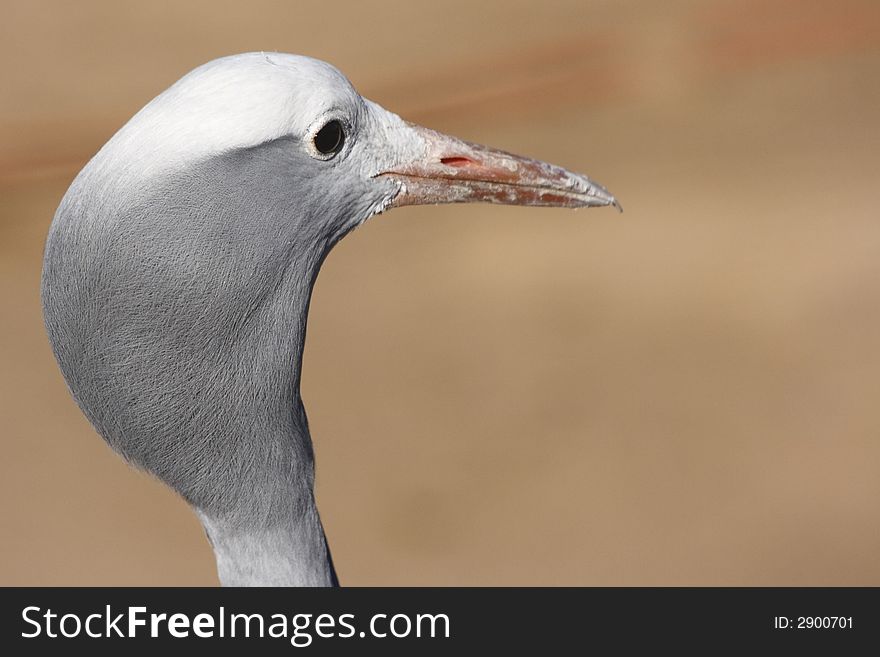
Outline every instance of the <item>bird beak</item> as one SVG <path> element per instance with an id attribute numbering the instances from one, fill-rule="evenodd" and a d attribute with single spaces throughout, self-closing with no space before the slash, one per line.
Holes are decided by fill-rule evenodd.
<path id="1" fill-rule="evenodd" d="M 622 212 L 620 204 L 605 188 L 584 176 L 544 162 L 515 155 L 499 150 L 467 142 L 412 124 L 406 124 L 406 128 L 413 131 L 426 148 L 415 160 L 403 162 L 377 175 L 401 182 L 401 190 L 391 203 L 390 208 L 410 205 L 479 202 L 514 205 L 565 207 L 571 208 L 612 205 Z"/>

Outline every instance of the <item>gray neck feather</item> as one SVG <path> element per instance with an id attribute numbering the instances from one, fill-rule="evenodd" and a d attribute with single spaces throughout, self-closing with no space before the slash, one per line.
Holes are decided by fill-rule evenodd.
<path id="1" fill-rule="evenodd" d="M 53 349 L 73 395 L 102 436 L 130 462 L 149 471 L 178 491 L 197 511 L 215 551 L 221 582 L 226 585 L 331 585 L 336 579 L 313 496 L 314 460 L 308 425 L 298 389 L 309 299 L 320 265 L 330 249 L 352 226 L 339 218 L 367 216 L 369 208 L 347 203 L 343 192 L 336 194 L 338 217 L 317 206 L 335 193 L 308 177 L 309 167 L 297 160 L 299 150 L 281 141 L 229 154 L 178 173 L 174 178 L 143 185 L 107 170 L 109 165 L 96 157 L 77 178 L 59 208 L 48 238 L 43 277 L 43 310 Z"/>
<path id="2" fill-rule="evenodd" d="M 334 586 L 338 584 L 316 507 L 313 502 L 303 512 L 285 522 L 262 526 L 241 525 L 217 519 L 203 513 L 198 513 L 215 554 L 220 581 L 225 586 Z"/>

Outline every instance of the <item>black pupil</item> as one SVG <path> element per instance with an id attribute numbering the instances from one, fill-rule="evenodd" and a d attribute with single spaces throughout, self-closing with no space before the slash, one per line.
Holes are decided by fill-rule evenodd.
<path id="1" fill-rule="evenodd" d="M 344 141 L 344 134 L 341 123 L 336 120 L 332 120 L 322 127 L 317 133 L 314 138 L 314 145 L 318 152 L 325 155 L 337 152 L 341 149 Z"/>

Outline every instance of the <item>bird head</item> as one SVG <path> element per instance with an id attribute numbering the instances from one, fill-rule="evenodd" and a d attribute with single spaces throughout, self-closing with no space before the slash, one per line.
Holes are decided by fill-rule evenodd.
<path id="1" fill-rule="evenodd" d="M 186 174 L 187 169 L 215 158 L 239 154 L 262 157 L 264 180 L 254 182 L 265 185 L 269 174 L 287 180 L 289 194 L 301 203 L 314 202 L 313 217 L 328 222 L 321 227 L 338 236 L 386 209 L 407 205 L 474 202 L 562 207 L 621 206 L 606 189 L 584 176 L 553 165 L 451 137 L 411 123 L 359 95 L 347 78 L 333 66 L 313 58 L 277 53 L 250 53 L 217 59 L 194 70 L 148 104 L 107 146 L 127 159 L 119 168 L 146 177 Z"/>
<path id="2" fill-rule="evenodd" d="M 50 340 L 73 395 L 105 439 L 132 462 L 158 476 L 205 513 L 276 513 L 280 507 L 270 490 L 295 478 L 311 490 L 311 445 L 299 396 L 299 374 L 309 296 L 322 259 L 338 240 L 367 219 L 390 208 L 416 204 L 474 202 L 573 207 L 618 205 L 616 199 L 597 183 L 555 166 L 456 139 L 412 124 L 360 96 L 345 77 L 331 65 L 305 57 L 273 53 L 253 53 L 217 59 L 192 71 L 144 107 L 105 145 L 76 178 L 57 211 L 47 242 L 43 282 L 43 307 Z"/>

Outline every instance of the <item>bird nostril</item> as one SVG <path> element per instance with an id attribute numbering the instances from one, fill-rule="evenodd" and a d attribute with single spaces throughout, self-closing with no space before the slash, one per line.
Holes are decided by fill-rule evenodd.
<path id="1" fill-rule="evenodd" d="M 455 167 L 462 167 L 467 166 L 473 164 L 477 164 L 472 160 L 465 157 L 444 157 L 446 158 L 441 158 L 440 162 L 445 165 Z"/>

